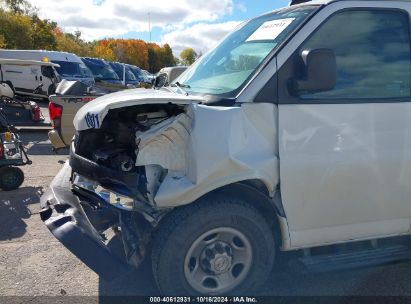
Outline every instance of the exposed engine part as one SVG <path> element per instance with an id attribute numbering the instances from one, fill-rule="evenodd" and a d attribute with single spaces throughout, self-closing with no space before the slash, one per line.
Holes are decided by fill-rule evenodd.
<path id="1" fill-rule="evenodd" d="M 131 172 L 134 168 L 134 161 L 132 157 L 130 157 L 124 149 L 103 148 L 103 149 L 96 150 L 93 154 L 93 159 L 96 163 L 107 166 L 111 168 L 120 170 L 124 172 Z"/>
<path id="2" fill-rule="evenodd" d="M 134 166 L 134 162 L 132 158 L 126 154 L 124 153 L 120 153 L 122 154 L 115 155 L 112 160 L 111 165 L 114 167 L 120 168 L 123 172 L 130 172 L 133 170 Z"/>
<path id="3" fill-rule="evenodd" d="M 189 135 L 192 127 L 192 119 L 190 107 L 170 105 L 158 105 L 141 108 L 131 108 L 110 112 L 102 127 L 99 131 L 95 130 L 86 131 L 76 135 L 75 146 L 78 154 L 93 161 L 99 165 L 118 171 L 122 179 L 117 179 L 111 175 L 100 183 L 114 191 L 108 191 L 97 185 L 92 190 L 111 204 L 123 210 L 138 209 L 138 206 L 133 206 L 135 202 L 153 206 L 156 205 L 154 199 L 162 182 L 169 172 L 183 176 L 186 172 L 187 160 L 187 147 Z M 135 178 L 134 186 L 129 187 L 122 182 L 128 178 Z"/>
<path id="4" fill-rule="evenodd" d="M 149 113 L 141 113 L 137 114 L 136 121 L 140 126 L 144 126 L 147 129 L 154 125 L 159 123 L 164 120 L 168 118 L 169 116 L 166 111 L 162 110 L 161 111 Z"/>

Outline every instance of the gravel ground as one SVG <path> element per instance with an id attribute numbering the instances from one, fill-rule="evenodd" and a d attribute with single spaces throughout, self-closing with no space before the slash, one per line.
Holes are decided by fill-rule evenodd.
<path id="1" fill-rule="evenodd" d="M 0 192 L 0 296 L 87 296 L 91 295 L 96 297 L 118 295 L 154 295 L 158 293 L 151 275 L 149 262 L 144 263 L 141 268 L 113 282 L 105 282 L 85 266 L 54 238 L 41 221 L 38 214 L 39 208 L 39 197 L 46 189 L 67 158 L 67 154 L 52 154 L 46 133 L 37 133 L 33 134 L 22 134 L 34 165 L 23 167 L 26 177 L 24 185 L 19 190 L 11 192 Z M 322 296 L 347 296 L 358 295 L 411 296 L 411 263 L 403 263 L 381 267 L 330 273 L 304 275 L 285 266 L 286 260 L 282 259 L 282 263 L 276 267 L 272 276 L 263 289 L 263 295 Z"/>

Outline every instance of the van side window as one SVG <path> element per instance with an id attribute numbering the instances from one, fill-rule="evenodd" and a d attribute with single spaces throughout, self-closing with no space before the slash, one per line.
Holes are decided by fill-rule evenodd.
<path id="1" fill-rule="evenodd" d="M 326 48 L 335 50 L 337 62 L 337 85 L 333 90 L 319 93 L 305 93 L 299 98 L 306 99 L 322 100 L 343 99 L 378 99 L 411 97 L 410 83 L 411 77 L 411 61 L 409 21 L 408 14 L 399 10 L 360 9 L 343 11 L 332 16 L 302 45 L 299 52 L 308 49 Z"/>

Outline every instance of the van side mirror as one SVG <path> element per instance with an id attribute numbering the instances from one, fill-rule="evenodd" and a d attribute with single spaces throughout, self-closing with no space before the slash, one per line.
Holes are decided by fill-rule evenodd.
<path id="1" fill-rule="evenodd" d="M 156 76 L 158 77 L 155 78 L 154 87 L 156 88 L 160 88 L 167 85 L 168 83 L 168 77 L 166 73 L 162 73 Z"/>
<path id="2" fill-rule="evenodd" d="M 319 92 L 331 90 L 336 87 L 337 77 L 337 70 L 336 57 L 334 51 L 330 49 L 314 49 L 312 50 L 304 50 L 301 56 L 304 63 L 305 73 L 304 79 L 293 80 L 293 93 L 306 92 Z"/>

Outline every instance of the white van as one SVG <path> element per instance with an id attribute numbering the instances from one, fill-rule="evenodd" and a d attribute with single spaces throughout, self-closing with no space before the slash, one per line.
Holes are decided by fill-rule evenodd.
<path id="1" fill-rule="evenodd" d="M 7 59 L 0 58 L 0 82 L 7 83 L 14 92 L 20 95 L 26 95 L 34 97 L 45 98 L 54 93 L 56 86 L 59 81 L 59 78 L 56 69 L 60 67 L 59 65 L 54 63 L 31 60 Z"/>
<path id="2" fill-rule="evenodd" d="M 52 51 L 34 50 L 10 50 L 0 49 L 0 58 L 9 59 L 34 60 L 46 62 L 51 62 L 59 65 L 60 66 L 55 68 L 62 79 L 80 81 L 90 86 L 95 84 L 93 75 L 89 69 L 84 64 L 79 57 L 72 53 Z M 40 80 L 41 75 L 37 75 L 37 80 L 35 74 L 30 70 L 21 71 L 19 77 L 23 77 L 30 78 L 34 76 L 33 83 L 34 81 L 36 86 Z M 25 92 L 30 91 L 31 87 L 29 88 L 20 88 Z"/>
<path id="3" fill-rule="evenodd" d="M 141 265 L 145 254 L 151 259 L 152 273 L 162 295 L 256 295 L 260 284 L 269 279 L 270 286 L 282 286 L 273 263 L 289 264 L 279 251 L 294 252 L 288 256 L 297 267 L 307 271 L 321 271 L 380 265 L 411 259 L 411 1 L 373 0 L 315 0 L 277 10 L 249 20 L 230 34 L 215 48 L 195 62 L 189 69 L 167 87 L 156 90 L 128 90 L 100 97 L 82 107 L 74 119 L 76 134 L 71 147 L 70 159 L 41 199 L 41 217 L 53 234 L 86 264 L 107 279 Z M 116 253 L 102 235 L 112 227 L 124 245 L 122 255 Z M 211 301 L 230 302 L 223 297 L 210 297 Z"/>

